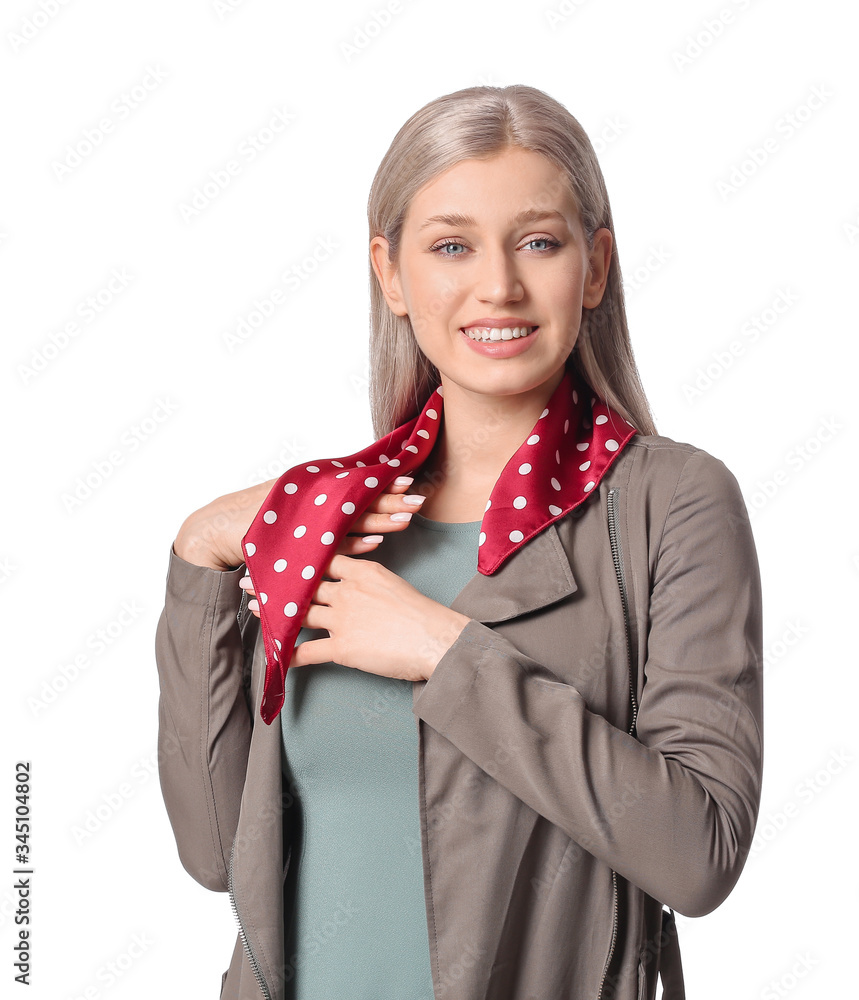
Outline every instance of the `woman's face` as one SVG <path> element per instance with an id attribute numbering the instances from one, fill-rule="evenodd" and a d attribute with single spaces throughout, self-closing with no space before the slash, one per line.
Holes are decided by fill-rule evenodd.
<path id="1" fill-rule="evenodd" d="M 514 146 L 488 159 L 465 159 L 442 173 L 416 193 L 405 217 L 397 266 L 387 263 L 387 239 L 377 236 L 370 242 L 373 265 L 391 309 L 398 315 L 409 317 L 418 345 L 442 376 L 443 386 L 448 380 L 478 394 L 500 395 L 523 392 L 550 381 L 552 389 L 560 382 L 565 362 L 577 339 L 583 307 L 595 308 L 603 296 L 611 253 L 611 232 L 601 228 L 595 235 L 593 252 L 589 254 L 577 208 L 563 171 L 540 154 Z M 480 326 L 507 330 L 505 338 L 478 345 L 464 330 L 470 329 L 478 338 L 487 334 Z"/>

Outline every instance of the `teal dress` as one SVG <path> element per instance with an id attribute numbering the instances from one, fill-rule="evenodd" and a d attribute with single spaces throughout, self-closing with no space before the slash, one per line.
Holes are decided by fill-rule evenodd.
<path id="1" fill-rule="evenodd" d="M 418 793 L 418 721 L 412 711 L 413 682 L 385 677 L 330 662 L 287 670 L 282 715 L 284 791 L 293 794 L 293 853 L 286 884 L 285 941 L 286 1000 L 380 1000 L 433 1000 L 424 888 Z M 448 607 L 477 570 L 479 521 L 464 523 L 436 522 L 415 513 L 406 530 L 387 534 L 374 551 L 360 557 L 380 562 L 429 597 Z M 324 630 L 301 629 L 295 644 L 327 635 Z"/>

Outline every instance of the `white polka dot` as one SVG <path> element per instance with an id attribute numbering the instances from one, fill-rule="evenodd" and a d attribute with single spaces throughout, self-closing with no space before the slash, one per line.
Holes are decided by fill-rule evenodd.
<path id="1" fill-rule="evenodd" d="M 547 415 L 549 411 L 548 407 L 543 410 L 538 419 L 541 419 Z"/>
<path id="2" fill-rule="evenodd" d="M 596 400 L 596 396 L 592 396 L 590 402 L 592 408 Z"/>
<path id="3" fill-rule="evenodd" d="M 301 573 L 302 577 L 307 580 L 311 579 L 315 575 L 316 569 L 311 565 L 307 565 L 309 566 L 305 566 Z"/>
<path id="4" fill-rule="evenodd" d="M 527 503 L 526 497 L 522 496 L 517 496 L 513 501 L 513 506 L 517 509 L 521 509 L 525 507 Z"/>
<path id="5" fill-rule="evenodd" d="M 569 419 L 566 419 L 564 425 L 564 431 L 565 435 L 568 431 L 569 427 Z"/>
<path id="6" fill-rule="evenodd" d="M 315 505 L 319 506 L 325 503 L 327 499 L 327 494 L 324 493 L 317 496 L 314 500 Z"/>
<path id="7" fill-rule="evenodd" d="M 436 409 L 431 408 L 426 411 L 428 417 L 432 419 L 437 419 L 438 415 Z"/>
<path id="8" fill-rule="evenodd" d="M 364 480 L 364 485 L 370 488 L 375 488 L 379 482 L 377 478 L 371 476 Z"/>
<path id="9" fill-rule="evenodd" d="M 290 602 L 284 606 L 284 614 L 289 617 L 294 617 L 297 612 L 298 608 L 297 604 L 294 602 Z"/>
<path id="10" fill-rule="evenodd" d="M 271 510 L 266 511 L 263 517 L 264 522 L 270 524 L 274 523 L 277 519 L 277 515 L 275 511 Z"/>
<path id="11" fill-rule="evenodd" d="M 582 451 L 586 451 L 589 446 L 591 442 L 579 442 L 576 446 L 577 450 Z"/>
<path id="12" fill-rule="evenodd" d="M 605 443 L 606 449 L 613 452 L 617 450 L 619 446 L 618 442 L 614 439 L 608 439 Z"/>
<path id="13" fill-rule="evenodd" d="M 525 463 L 520 465 L 518 471 L 521 475 L 526 475 L 532 471 L 532 467 L 529 463 Z"/>
<path id="14" fill-rule="evenodd" d="M 279 659 L 277 651 L 273 651 L 273 657 L 275 661 L 275 662 L 279 662 Z"/>
<path id="15" fill-rule="evenodd" d="M 412 445 L 407 445 L 404 450 L 409 451 L 415 454 L 418 454 L 418 449 L 416 446 Z"/>
<path id="16" fill-rule="evenodd" d="M 355 504 L 348 501 L 341 505 L 341 511 L 346 514 L 351 514 L 355 512 Z"/>
<path id="17" fill-rule="evenodd" d="M 421 429 L 417 431 L 417 436 L 421 437 L 425 439 L 429 439 L 429 433 L 426 429 Z"/>
<path id="18" fill-rule="evenodd" d="M 578 395 L 577 390 L 573 389 L 572 396 L 574 403 L 578 403 Z"/>
<path id="19" fill-rule="evenodd" d="M 442 387 L 441 385 L 437 387 L 435 391 L 439 396 L 443 397 L 444 393 L 443 392 L 443 385 Z"/>
<path id="20" fill-rule="evenodd" d="M 397 467 L 401 464 L 399 459 L 394 458 L 389 461 L 388 464 L 393 467 Z"/>
<path id="21" fill-rule="evenodd" d="M 262 604 L 266 603 L 268 599 L 268 595 L 264 593 L 261 592 L 259 595 L 259 599 Z"/>
<path id="22" fill-rule="evenodd" d="M 332 464 L 333 465 L 337 467 L 342 469 L 344 467 L 342 462 L 335 460 L 331 460 Z"/>
<path id="23" fill-rule="evenodd" d="M 356 461 L 356 466 L 361 467 L 365 467 L 366 465 L 367 464 L 362 461 Z"/>
<path id="24" fill-rule="evenodd" d="M 347 477 L 349 474 L 348 470 L 344 472 L 340 473 L 337 474 L 335 478 L 339 478 L 338 479 Z"/>
<path id="25" fill-rule="evenodd" d="M 256 548 L 255 544 L 251 542 L 246 544 L 245 549 L 247 556 L 252 556 L 256 553 Z"/>
<path id="26" fill-rule="evenodd" d="M 562 513 L 563 508 L 553 505 L 549 505 L 549 510 L 552 515 L 556 516 Z"/>
<path id="27" fill-rule="evenodd" d="M 298 538 L 303 537 L 307 530 L 307 527 L 304 525 L 300 525 L 295 528 L 293 533 L 294 537 Z"/>
<path id="28" fill-rule="evenodd" d="M 479 539 L 478 541 L 479 547 L 483 545 L 486 539 L 486 535 L 485 532 L 481 531 L 479 535 Z"/>
<path id="29" fill-rule="evenodd" d="M 306 467 L 306 471 L 313 473 L 315 473 L 320 472 L 319 467 L 311 465 Z"/>
<path id="30" fill-rule="evenodd" d="M 590 459 L 580 465 L 579 468 L 580 471 L 585 471 L 589 468 L 591 464 L 591 463 Z"/>
<path id="31" fill-rule="evenodd" d="M 600 415 L 595 418 L 595 423 L 598 425 L 602 425 L 608 421 L 608 417 L 605 415 Z"/>
<path id="32" fill-rule="evenodd" d="M 287 567 L 288 564 L 286 559 L 281 558 L 276 561 L 273 566 L 274 571 L 279 573 L 284 571 Z"/>
<path id="33" fill-rule="evenodd" d="M 527 444 L 532 445 L 538 443 L 540 439 L 539 435 L 534 434 L 529 437 L 526 442 Z"/>
<path id="34" fill-rule="evenodd" d="M 590 491 L 595 485 L 595 482 L 591 481 L 585 485 L 584 490 L 586 492 Z"/>
<path id="35" fill-rule="evenodd" d="M 276 646 L 278 650 L 282 650 L 282 646 L 281 642 L 277 639 L 274 640 Z"/>
<path id="36" fill-rule="evenodd" d="M 491 497 L 487 502 L 485 508 L 485 512 L 487 509 L 488 511 L 490 507 L 492 502 Z"/>
<path id="37" fill-rule="evenodd" d="M 323 544 L 328 545 L 334 542 L 336 536 L 333 532 L 327 531 L 322 535 L 320 539 Z"/>
<path id="38" fill-rule="evenodd" d="M 511 542 L 517 543 L 521 541 L 524 537 L 523 533 L 519 530 L 515 530 L 510 532 L 508 537 Z"/>
<path id="39" fill-rule="evenodd" d="M 294 483 L 290 482 L 285 484 L 283 488 L 285 493 L 290 494 L 294 494 L 298 491 L 298 486 Z"/>
<path id="40" fill-rule="evenodd" d="M 558 480 L 553 477 L 550 481 L 553 488 L 557 491 L 561 491 L 561 486 Z"/>
<path id="41" fill-rule="evenodd" d="M 380 455 L 379 460 L 379 464 L 385 464 L 389 461 L 388 460 L 387 456 L 383 454 L 384 455 Z"/>
<path id="42" fill-rule="evenodd" d="M 556 464 L 560 464 L 561 463 L 560 454 L 558 450 L 556 450 L 555 454 Z"/>

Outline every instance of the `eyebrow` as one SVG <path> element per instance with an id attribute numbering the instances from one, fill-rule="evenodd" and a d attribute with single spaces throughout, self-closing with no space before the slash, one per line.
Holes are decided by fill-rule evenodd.
<path id="1" fill-rule="evenodd" d="M 420 231 L 434 224 L 440 224 L 456 228 L 476 227 L 477 223 L 473 217 L 462 213 L 451 213 L 431 216 L 424 221 L 419 228 Z M 516 223 L 529 222 L 533 223 L 548 219 L 556 219 L 566 223 L 567 219 L 558 210 L 528 209 L 518 214 L 512 221 Z"/>

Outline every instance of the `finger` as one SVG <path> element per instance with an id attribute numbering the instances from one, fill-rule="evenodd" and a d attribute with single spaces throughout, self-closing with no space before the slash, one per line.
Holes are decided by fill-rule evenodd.
<path id="1" fill-rule="evenodd" d="M 354 555 L 368 552 L 374 550 L 383 540 L 383 535 L 379 534 L 371 535 L 362 536 L 358 535 L 348 535 L 344 536 L 337 548 L 336 552 L 341 554 Z"/>
<path id="2" fill-rule="evenodd" d="M 407 527 L 413 513 L 420 510 L 426 497 L 418 493 L 406 493 L 402 487 L 403 493 L 382 493 L 355 520 L 350 528 L 350 532 L 359 533 L 374 533 L 401 530 Z"/>

